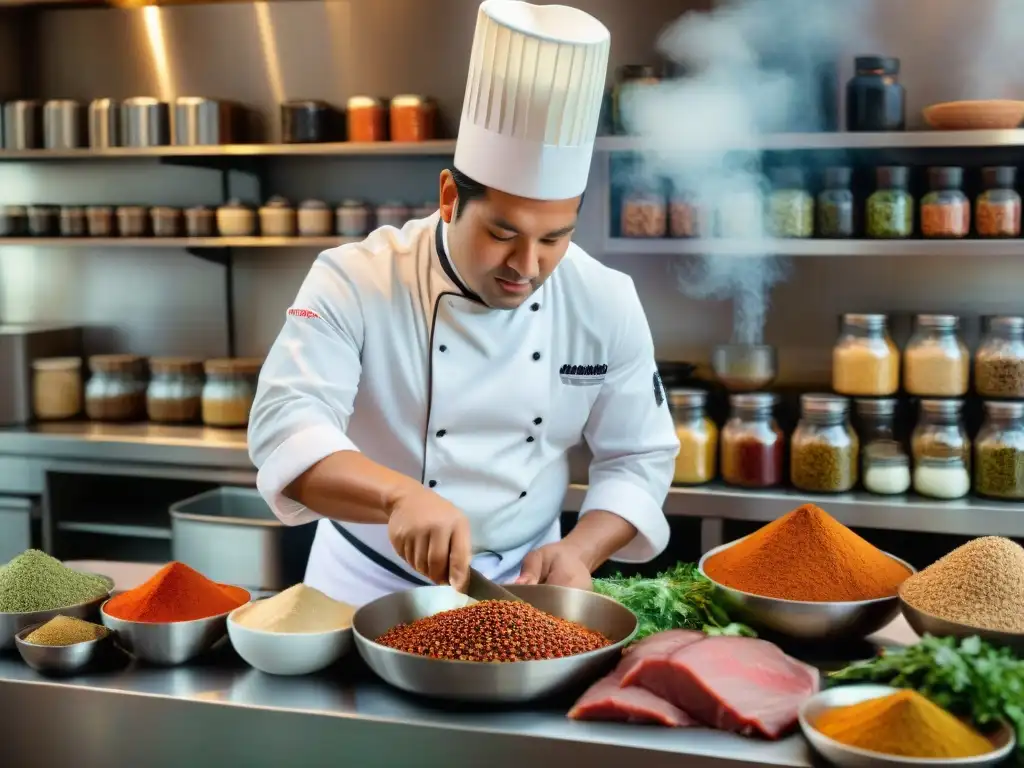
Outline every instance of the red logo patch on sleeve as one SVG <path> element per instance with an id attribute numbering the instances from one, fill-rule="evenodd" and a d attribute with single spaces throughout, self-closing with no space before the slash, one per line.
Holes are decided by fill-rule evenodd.
<path id="1" fill-rule="evenodd" d="M 320 316 L 314 311 L 307 309 L 293 307 L 287 310 L 287 314 L 290 316 L 311 319 L 320 319 Z"/>

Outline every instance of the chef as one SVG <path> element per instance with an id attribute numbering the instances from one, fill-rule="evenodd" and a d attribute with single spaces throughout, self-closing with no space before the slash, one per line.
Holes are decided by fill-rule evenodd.
<path id="1" fill-rule="evenodd" d="M 336 599 L 359 605 L 391 592 L 433 582 L 464 588 L 470 565 L 498 582 L 541 583 L 590 588 L 590 574 L 605 561 L 645 562 L 665 549 L 670 532 L 662 510 L 679 447 L 656 366 L 648 323 L 630 277 L 604 267 L 571 242 L 588 177 L 609 56 L 609 31 L 590 15 L 566 6 L 536 6 L 514 0 L 485 0 L 479 11 L 454 166 L 440 176 L 440 211 L 427 218 L 376 230 L 366 240 L 321 253 L 305 279 L 263 366 L 250 420 L 249 443 L 261 493 L 283 523 L 318 522 L 305 581 Z M 562 538 L 559 515 L 569 480 L 567 452 L 583 439 L 592 452 L 588 487 L 576 527 Z"/>

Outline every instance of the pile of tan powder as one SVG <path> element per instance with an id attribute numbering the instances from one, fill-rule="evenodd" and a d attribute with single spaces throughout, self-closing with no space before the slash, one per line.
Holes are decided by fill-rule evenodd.
<path id="1" fill-rule="evenodd" d="M 1024 632 L 1024 548 L 1009 539 L 991 536 L 973 540 L 954 550 L 924 570 L 908 578 L 901 587 L 900 594 L 910 606 L 943 619 L 983 629 L 1004 632 Z"/>
<path id="2" fill-rule="evenodd" d="M 250 629 L 276 633 L 317 633 L 350 628 L 355 610 L 352 606 L 332 599 L 318 590 L 300 583 L 272 597 L 254 602 L 237 611 L 231 619 L 237 624 Z"/>
<path id="3" fill-rule="evenodd" d="M 109 634 L 109 630 L 102 626 L 73 617 L 57 616 L 36 629 L 24 638 L 25 642 L 37 645 L 48 646 L 67 646 L 104 638 Z"/>

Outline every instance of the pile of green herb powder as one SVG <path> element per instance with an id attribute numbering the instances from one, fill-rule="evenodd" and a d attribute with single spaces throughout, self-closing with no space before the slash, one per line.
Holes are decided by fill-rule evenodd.
<path id="1" fill-rule="evenodd" d="M 13 613 L 60 609 L 84 603 L 108 594 L 108 585 L 104 580 L 96 576 L 81 573 L 69 568 L 56 559 L 38 550 L 28 550 L 14 558 L 5 566 L 0 566 L 0 612 Z"/>

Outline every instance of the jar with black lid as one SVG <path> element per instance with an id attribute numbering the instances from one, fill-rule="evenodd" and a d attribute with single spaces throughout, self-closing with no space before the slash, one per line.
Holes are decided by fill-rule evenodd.
<path id="1" fill-rule="evenodd" d="M 1015 238 L 1021 235 L 1021 196 L 1015 191 L 1016 168 L 1012 166 L 982 168 L 984 192 L 977 197 L 975 205 L 975 228 L 979 237 L 997 238 L 1002 237 Z"/>
<path id="2" fill-rule="evenodd" d="M 963 178 L 963 169 L 959 167 L 931 167 L 928 172 L 930 190 L 921 200 L 921 232 L 924 237 L 933 238 L 962 238 L 968 236 L 970 229 L 970 202 L 961 189 Z"/>
<path id="3" fill-rule="evenodd" d="M 903 86 L 898 82 L 900 63 L 899 58 L 879 56 L 863 56 L 855 58 L 855 76 L 847 83 L 847 130 L 859 132 L 882 131 L 905 131 L 905 94 Z"/>
<path id="4" fill-rule="evenodd" d="M 854 196 L 851 190 L 852 178 L 852 169 L 848 167 L 827 167 L 824 173 L 824 187 L 818 196 L 817 213 L 818 236 L 825 238 L 851 238 L 854 234 Z"/>
<path id="5" fill-rule="evenodd" d="M 869 237 L 876 238 L 902 239 L 911 237 L 914 229 L 914 197 L 908 192 L 909 180 L 909 169 L 904 166 L 884 166 L 876 168 L 876 191 L 868 198 L 866 208 L 866 229 Z"/>

